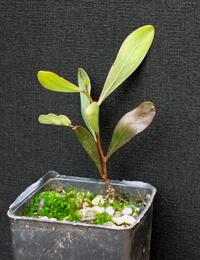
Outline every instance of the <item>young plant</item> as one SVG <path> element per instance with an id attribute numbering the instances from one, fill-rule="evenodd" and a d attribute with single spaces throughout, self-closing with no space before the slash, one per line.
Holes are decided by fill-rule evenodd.
<path id="1" fill-rule="evenodd" d="M 81 105 L 81 112 L 84 121 L 89 130 L 81 126 L 73 126 L 69 118 L 63 115 L 58 116 L 54 114 L 42 115 L 39 118 L 39 122 L 43 124 L 50 124 L 68 126 L 75 132 L 80 142 L 85 150 L 94 162 L 107 186 L 108 197 L 112 200 L 115 196 L 115 192 L 110 183 L 107 176 L 107 162 L 111 155 L 119 148 L 125 144 L 136 135 L 141 132 L 150 125 L 155 115 L 155 109 L 153 103 L 149 102 L 143 102 L 138 107 L 124 115 L 117 124 L 114 130 L 109 148 L 106 157 L 103 153 L 100 140 L 99 117 L 99 109 L 102 102 L 128 77 L 136 70 L 146 55 L 152 43 L 154 36 L 154 26 L 148 25 L 138 29 L 130 34 L 124 41 L 112 66 L 109 72 L 102 91 L 98 101 L 93 101 L 91 97 L 91 85 L 90 80 L 86 72 L 81 68 L 78 69 L 78 86 L 75 85 L 53 73 L 48 71 L 38 71 L 38 79 L 42 86 L 50 90 L 60 92 L 75 92 L 80 93 Z"/>

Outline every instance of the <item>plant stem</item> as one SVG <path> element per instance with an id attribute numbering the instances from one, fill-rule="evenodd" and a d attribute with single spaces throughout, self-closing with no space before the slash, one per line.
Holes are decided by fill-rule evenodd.
<path id="1" fill-rule="evenodd" d="M 85 94 L 86 94 L 86 95 L 92 104 L 93 101 L 87 90 L 82 92 Z"/>
<path id="2" fill-rule="evenodd" d="M 109 194 L 109 199 L 114 199 L 115 192 L 110 183 L 110 182 L 107 177 L 107 159 L 104 155 L 101 147 L 100 138 L 100 133 L 98 133 L 100 132 L 96 133 L 97 139 L 97 145 L 99 152 L 100 153 L 103 165 L 103 171 L 102 175 L 101 175 L 106 184 L 107 188 L 108 196 Z"/>

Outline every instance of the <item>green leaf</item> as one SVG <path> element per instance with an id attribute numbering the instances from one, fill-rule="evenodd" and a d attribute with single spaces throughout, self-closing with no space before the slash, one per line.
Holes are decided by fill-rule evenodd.
<path id="1" fill-rule="evenodd" d="M 95 132 L 98 133 L 99 131 L 99 107 L 97 102 L 93 102 L 86 108 L 85 112 L 87 119 L 90 124 L 90 125 Z"/>
<path id="2" fill-rule="evenodd" d="M 51 113 L 47 115 L 40 115 L 38 119 L 41 124 L 46 124 L 59 125 L 70 126 L 71 124 L 71 122 L 69 118 L 63 115 L 60 115 L 58 116 L 54 114 Z"/>
<path id="3" fill-rule="evenodd" d="M 59 118 L 62 124 L 62 125 L 66 126 L 70 126 L 71 125 L 71 121 L 67 116 L 63 115 L 59 115 Z"/>
<path id="4" fill-rule="evenodd" d="M 121 47 L 119 51 L 115 61 L 110 70 L 103 88 L 102 92 L 98 101 L 99 107 L 105 98 L 109 95 L 128 77 L 135 71 L 142 61 L 146 55 L 152 43 L 154 36 L 155 31 L 153 26 L 148 25 L 138 29 L 132 33 L 126 38 Z"/>
<path id="5" fill-rule="evenodd" d="M 42 86 L 50 90 L 60 92 L 83 92 L 83 90 L 75 85 L 66 80 L 54 73 L 49 71 L 39 71 L 37 76 L 39 81 Z"/>
<path id="6" fill-rule="evenodd" d="M 95 132 L 93 130 L 88 121 L 86 117 L 85 110 L 88 106 L 90 104 L 90 100 L 89 99 L 84 93 L 80 93 L 81 105 L 81 111 L 83 119 L 86 125 L 92 134 L 95 140 L 96 141 L 97 141 Z M 91 90 L 91 85 L 90 80 L 86 72 L 81 68 L 79 68 L 78 71 L 78 83 L 79 87 L 85 91 L 87 90 L 90 96 Z"/>
<path id="7" fill-rule="evenodd" d="M 49 115 L 40 115 L 38 119 L 38 121 L 42 124 L 52 124 L 50 117 L 47 116 Z"/>
<path id="8" fill-rule="evenodd" d="M 150 125 L 155 115 L 155 109 L 153 103 L 149 102 L 145 102 L 141 104 L 137 107 L 137 108 L 129 112 L 122 117 L 114 130 L 111 142 L 108 151 L 107 156 L 107 160 L 115 151 L 126 143 L 136 135 L 141 132 Z"/>
<path id="9" fill-rule="evenodd" d="M 75 130 L 75 132 L 79 140 L 83 147 L 95 164 L 98 169 L 101 175 L 102 173 L 102 169 L 101 162 L 97 146 L 96 141 L 95 143 L 94 139 L 88 130 L 81 126 L 77 126 L 72 129 Z"/>
<path id="10" fill-rule="evenodd" d="M 48 114 L 48 116 L 50 119 L 52 124 L 55 125 L 61 125 L 61 120 L 60 122 L 59 116 L 56 115 L 51 113 L 52 114 Z"/>
<path id="11" fill-rule="evenodd" d="M 87 77 L 87 78 L 83 76 L 82 78 L 83 78 L 84 83 L 87 88 L 90 83 L 88 76 Z"/>

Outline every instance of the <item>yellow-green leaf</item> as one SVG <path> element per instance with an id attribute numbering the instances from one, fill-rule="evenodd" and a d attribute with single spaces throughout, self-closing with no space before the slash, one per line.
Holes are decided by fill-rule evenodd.
<path id="1" fill-rule="evenodd" d="M 49 115 L 48 113 L 48 116 L 50 119 L 53 125 L 61 125 L 61 120 L 58 118 L 60 117 L 54 114 L 50 113 Z"/>
<path id="2" fill-rule="evenodd" d="M 42 86 L 50 90 L 60 92 L 83 92 L 83 90 L 75 85 L 54 73 L 49 71 L 39 71 L 38 74 L 38 79 Z"/>
<path id="3" fill-rule="evenodd" d="M 67 126 L 71 125 L 71 121 L 67 116 L 63 115 L 59 115 L 59 118 L 62 124 L 62 125 Z"/>
<path id="4" fill-rule="evenodd" d="M 84 83 L 87 88 L 90 83 L 89 78 L 88 80 L 88 76 L 87 78 L 83 76 L 82 78 L 83 78 Z"/>
<path id="5" fill-rule="evenodd" d="M 98 133 L 99 131 L 99 107 L 97 102 L 93 102 L 86 108 L 85 112 L 87 119 L 90 124 L 90 125 L 95 132 Z"/>
<path id="6" fill-rule="evenodd" d="M 153 26 L 148 25 L 138 29 L 132 33 L 126 38 L 121 47 L 119 51 L 115 61 L 112 66 L 110 70 L 104 85 L 102 92 L 98 101 L 99 106 L 103 101 L 107 97 L 128 77 L 135 71 L 142 61 L 146 55 L 152 43 L 154 36 L 155 31 Z"/>
<path id="7" fill-rule="evenodd" d="M 38 119 L 38 121 L 42 124 L 52 124 L 50 117 L 47 116 L 49 115 L 40 115 Z"/>
<path id="8" fill-rule="evenodd" d="M 71 124 L 71 122 L 69 118 L 63 115 L 60 115 L 58 116 L 54 114 L 51 113 L 47 115 L 40 115 L 38 119 L 41 124 L 45 124 L 58 125 L 70 126 Z"/>

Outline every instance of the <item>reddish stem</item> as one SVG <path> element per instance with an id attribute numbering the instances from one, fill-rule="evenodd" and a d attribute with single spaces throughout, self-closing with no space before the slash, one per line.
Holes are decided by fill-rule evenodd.
<path id="1" fill-rule="evenodd" d="M 107 191 L 109 195 L 109 198 L 112 199 L 114 198 L 114 190 L 111 185 L 110 182 L 107 177 L 107 159 L 104 155 L 101 147 L 100 138 L 100 134 L 99 132 L 96 134 L 97 138 L 97 146 L 102 160 L 103 166 L 103 171 L 102 175 L 101 175 L 106 184 L 107 188 Z"/>

